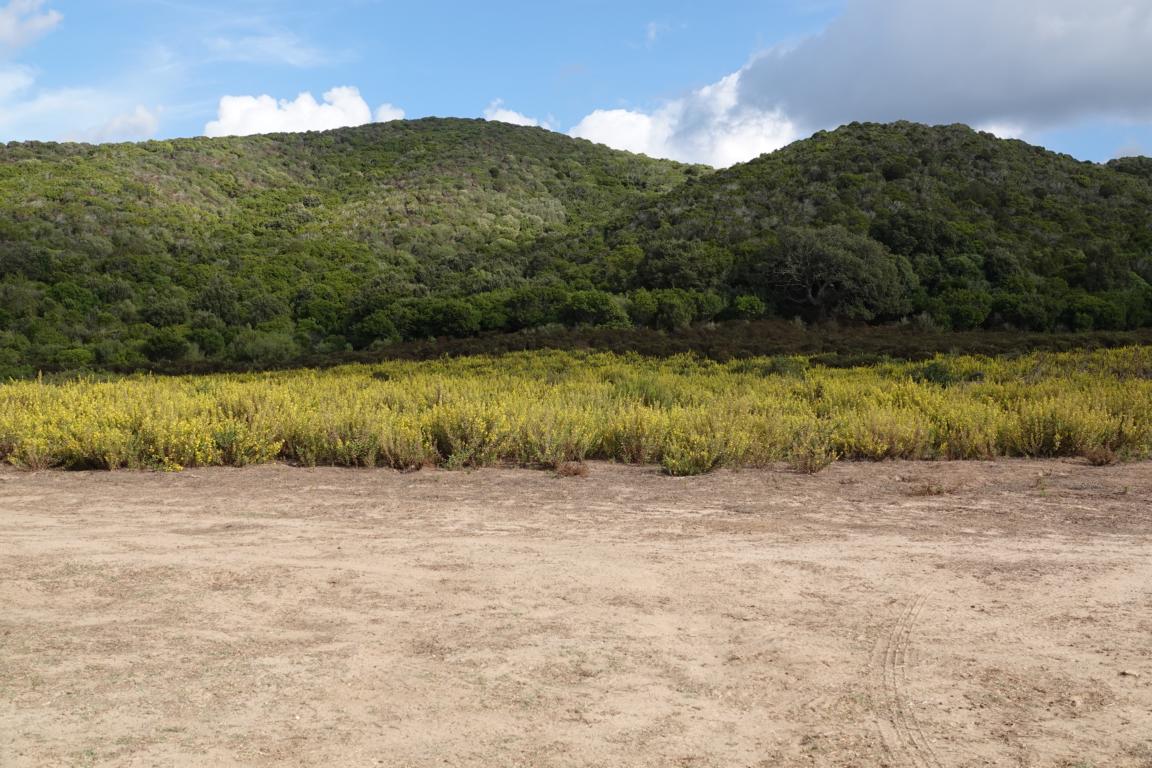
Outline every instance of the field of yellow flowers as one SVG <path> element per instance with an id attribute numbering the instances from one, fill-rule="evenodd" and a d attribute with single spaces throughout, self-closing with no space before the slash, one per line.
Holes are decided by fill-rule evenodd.
<path id="1" fill-rule="evenodd" d="M 602 353 L 545 352 L 344 367 L 330 370 L 169 378 L 142 376 L 55 382 L 16 381 L 0 385 L 0 460 L 28 469 L 180 468 L 284 461 L 305 465 L 463 468 L 503 464 L 548 468 L 589 459 L 661 464 L 670 475 L 698 474 L 723 466 L 758 466 L 781 461 L 814 473 L 836 459 L 856 460 L 1082 456 L 1097 464 L 1152 456 L 1152 347 L 1036 355 L 1012 359 L 942 356 L 928 362 L 883 364 L 849 369 L 822 368 L 801 357 L 749 359 L 722 364 L 685 356 L 659 360 Z"/>

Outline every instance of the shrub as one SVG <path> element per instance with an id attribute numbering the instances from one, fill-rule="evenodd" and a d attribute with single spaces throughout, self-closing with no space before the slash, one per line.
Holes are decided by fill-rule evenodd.
<path id="1" fill-rule="evenodd" d="M 796 434 L 788 455 L 788 465 L 801 474 L 818 474 L 840 458 L 834 447 L 832 430 L 825 425 L 814 425 L 801 430 Z"/>
<path id="2" fill-rule="evenodd" d="M 514 431 L 510 415 L 483 403 L 465 402 L 435 406 L 429 413 L 425 422 L 425 430 L 429 443 L 437 453 L 443 466 L 452 469 L 489 466 L 497 463 L 505 457 L 514 445 Z"/>
<path id="3" fill-rule="evenodd" d="M 1024 356 L 1016 359 L 942 357 L 939 367 L 960 382 L 946 388 L 913 376 L 924 364 L 890 362 L 844 370 L 822 367 L 804 359 L 754 360 L 722 365 L 690 357 L 654 359 L 606 354 L 543 352 L 345 367 L 328 371 L 156 378 L 51 379 L 0 383 L 0 460 L 35 470 L 55 466 L 78 469 L 155 468 L 249 464 L 282 459 L 302 464 L 411 469 L 423 466 L 474 467 L 503 463 L 552 468 L 589 459 L 663 465 L 670 474 L 696 474 L 724 466 L 761 466 L 785 460 L 801 472 L 817 472 L 836 459 L 986 459 L 1001 456 L 1081 456 L 1091 461 L 1117 461 L 1152 456 L 1152 347 Z M 796 369 L 796 375 L 774 375 L 779 367 Z"/>
<path id="4" fill-rule="evenodd" d="M 687 476 L 705 474 L 725 465 L 740 465 L 747 451 L 747 436 L 720 416 L 678 412 L 673 415 L 673 426 L 669 431 L 660 461 L 665 473 L 674 476 Z"/>
<path id="5" fill-rule="evenodd" d="M 557 407 L 536 408 L 526 413 L 516 437 L 517 450 L 520 464 L 524 466 L 539 466 L 550 469 L 566 464 L 583 462 L 596 445 L 599 436 L 595 428 L 596 418 L 592 413 L 564 406 L 561 402 Z"/>

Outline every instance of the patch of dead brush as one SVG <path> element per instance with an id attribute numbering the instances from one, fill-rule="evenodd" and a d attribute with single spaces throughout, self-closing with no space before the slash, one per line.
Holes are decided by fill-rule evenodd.
<path id="1" fill-rule="evenodd" d="M 556 466 L 555 472 L 558 477 L 568 478 L 569 477 L 587 477 L 589 474 L 589 469 L 586 463 L 575 461 L 570 461 L 566 462 L 562 462 Z"/>

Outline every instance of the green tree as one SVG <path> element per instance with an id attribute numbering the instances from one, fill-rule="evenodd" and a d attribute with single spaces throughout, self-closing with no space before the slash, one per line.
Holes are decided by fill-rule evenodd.
<path id="1" fill-rule="evenodd" d="M 677 289 L 663 289 L 650 291 L 642 289 L 629 294 L 628 311 L 629 315 L 636 324 L 663 330 L 675 330 L 689 326 L 697 316 L 697 306 L 691 293 Z"/>
<path id="2" fill-rule="evenodd" d="M 992 296 L 985 292 L 962 288 L 945 292 L 936 302 L 936 308 L 932 313 L 935 318 L 954 330 L 965 331 L 981 327 L 991 314 L 994 305 Z"/>
<path id="3" fill-rule="evenodd" d="M 731 316 L 737 319 L 749 320 L 763 318 L 767 313 L 767 306 L 763 300 L 756 296 L 742 295 L 735 298 L 732 303 L 730 310 Z"/>
<path id="4" fill-rule="evenodd" d="M 148 359 L 154 362 L 168 362 L 181 360 L 189 352 L 190 346 L 182 330 L 172 327 L 158 329 L 147 338 L 143 346 L 143 352 Z"/>
<path id="5" fill-rule="evenodd" d="M 231 359 L 238 362 L 251 363 L 261 367 L 286 364 L 299 355 L 300 351 L 291 334 L 285 331 L 246 329 L 239 332 L 232 342 L 229 351 Z"/>
<path id="6" fill-rule="evenodd" d="M 440 337 L 466 337 L 476 335 L 481 329 L 480 314 L 475 307 L 462 299 L 438 298 L 430 298 L 404 301 L 396 305 L 394 316 L 395 323 L 405 338 L 412 339 Z"/>
<path id="7" fill-rule="evenodd" d="M 589 290 L 569 293 L 563 312 L 563 318 L 566 323 L 573 326 L 584 325 L 617 328 L 626 328 L 632 325 L 622 302 L 612 295 L 602 291 Z"/>
<path id="8" fill-rule="evenodd" d="M 400 334 L 388 310 L 376 310 L 353 326 L 351 332 L 351 342 L 358 348 L 364 348 L 376 343 L 388 343 L 399 339 Z"/>
<path id="9" fill-rule="evenodd" d="M 508 318 L 508 326 L 510 330 L 519 330 L 539 327 L 562 322 L 565 309 L 568 302 L 568 292 L 561 287 L 553 286 L 529 285 L 514 290 L 506 302 L 506 310 Z"/>
<path id="10" fill-rule="evenodd" d="M 733 255 L 728 249 L 716 243 L 703 240 L 673 240 L 654 242 L 646 246 L 646 258 L 639 268 L 638 277 L 647 287 L 704 291 L 721 288 L 726 283 L 734 263 Z"/>
<path id="11" fill-rule="evenodd" d="M 907 313 L 911 308 L 909 297 L 916 284 L 916 276 L 905 258 L 893 254 L 876 241 L 849 231 L 840 225 L 820 228 L 786 228 L 780 231 L 779 244 L 772 263 L 775 285 L 789 301 L 805 308 L 818 319 L 837 318 L 856 320 L 872 320 L 883 316 L 894 317 Z"/>

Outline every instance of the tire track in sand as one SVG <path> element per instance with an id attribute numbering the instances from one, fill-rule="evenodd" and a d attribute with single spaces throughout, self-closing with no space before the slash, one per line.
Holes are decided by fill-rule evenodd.
<path id="1" fill-rule="evenodd" d="M 876 723 L 884 748 L 894 765 L 915 768 L 943 768 L 928 738 L 904 692 L 908 682 L 908 659 L 912 636 L 917 620 L 927 601 L 927 593 L 921 593 L 912 599 L 892 626 L 882 634 L 874 649 L 870 663 L 871 685 L 880 693 L 876 714 Z"/>

